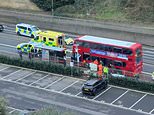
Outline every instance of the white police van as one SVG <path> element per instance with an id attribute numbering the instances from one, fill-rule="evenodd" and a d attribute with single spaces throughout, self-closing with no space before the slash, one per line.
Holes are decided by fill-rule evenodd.
<path id="1" fill-rule="evenodd" d="M 18 24 L 16 26 L 16 31 L 17 35 L 22 35 L 27 36 L 33 38 L 35 38 L 41 31 L 39 28 L 33 25 L 22 23 Z"/>

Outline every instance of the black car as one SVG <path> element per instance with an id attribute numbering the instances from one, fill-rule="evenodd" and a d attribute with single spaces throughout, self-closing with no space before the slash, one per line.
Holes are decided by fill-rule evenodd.
<path id="1" fill-rule="evenodd" d="M 98 80 L 100 79 L 92 79 L 87 81 L 83 84 L 82 89 L 82 93 L 84 94 L 95 95 L 101 91 L 102 90 L 107 88 L 108 82 L 106 79 Z"/>
<path id="2" fill-rule="evenodd" d="M 0 25 L 0 31 L 1 33 L 4 29 L 4 26 L 2 25 Z"/>

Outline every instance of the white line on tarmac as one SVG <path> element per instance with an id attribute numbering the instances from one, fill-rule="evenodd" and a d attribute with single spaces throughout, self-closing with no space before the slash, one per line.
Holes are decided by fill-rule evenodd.
<path id="1" fill-rule="evenodd" d="M 44 86 L 45 89 L 49 87 L 55 83 L 65 78 L 65 76 L 61 77 L 63 78 L 60 78 L 57 80 L 53 82 L 45 87 Z"/>
<path id="2" fill-rule="evenodd" d="M 17 109 L 13 107 L 8 106 L 7 108 L 8 108 L 18 111 L 22 111 L 24 110 Z M 9 113 L 10 113 L 10 112 L 9 111 Z M 11 111 L 11 113 L 12 113 L 12 112 Z"/>
<path id="3" fill-rule="evenodd" d="M 116 99 L 110 103 L 113 104 L 114 103 L 127 93 L 129 90 L 128 90 L 125 92 Z"/>
<path id="4" fill-rule="evenodd" d="M 10 114 L 14 112 L 15 111 L 17 111 L 15 109 L 9 112 Z"/>
<path id="5" fill-rule="evenodd" d="M 74 96 L 77 96 L 82 93 L 81 91 Z"/>
<path id="6" fill-rule="evenodd" d="M 45 76 L 35 81 L 28 85 L 31 85 L 47 77 L 48 76 L 50 75 L 48 74 L 49 75 L 45 75 Z"/>
<path id="7" fill-rule="evenodd" d="M 149 113 L 150 113 L 151 115 L 154 110 L 153 108 Z"/>
<path id="8" fill-rule="evenodd" d="M 80 81 L 76 81 L 74 82 L 61 90 L 60 92 L 61 92 L 70 87 Z"/>
<path id="9" fill-rule="evenodd" d="M 12 48 L 16 48 L 16 46 L 8 45 L 9 44 L 4 44 L 0 43 L 1 46 L 11 47 Z"/>
<path id="10" fill-rule="evenodd" d="M 144 95 L 137 101 L 130 107 L 129 108 L 129 109 L 133 109 L 131 108 L 133 107 L 138 103 L 146 96 L 148 95 L 146 94 Z"/>
<path id="11" fill-rule="evenodd" d="M 101 95 L 108 91 L 108 90 L 112 88 L 110 87 L 109 87 L 106 89 L 101 93 L 93 98 L 93 100 L 94 100 L 100 96 Z"/>
<path id="12" fill-rule="evenodd" d="M 21 78 L 16 80 L 16 82 L 17 82 L 33 74 L 37 72 L 35 71 L 33 72 L 32 72 Z"/>
<path id="13" fill-rule="evenodd" d="M 51 91 L 51 90 L 38 87 L 33 86 L 29 86 L 26 84 L 20 83 L 20 82 L 5 80 L 7 79 L 2 79 L 0 80 L 6 81 L 12 83 L 18 84 L 24 86 L 33 88 L 47 91 L 49 92 L 52 92 L 64 95 L 74 97 L 79 99 L 83 99 L 88 101 L 100 104 L 102 104 L 114 107 L 123 109 L 128 110 L 134 111 L 135 112 L 142 113 L 150 115 L 152 115 L 148 113 L 143 111 L 139 111 L 134 109 L 126 108 L 128 107 L 118 106 L 113 104 L 102 102 L 101 102 L 94 100 L 86 98 L 81 97 L 79 96 L 69 95 L 66 93 L 60 92 L 53 90 Z"/>
<path id="14" fill-rule="evenodd" d="M 0 70 L 1 71 L 2 71 L 10 67 L 6 67 Z"/>
<path id="15" fill-rule="evenodd" d="M 3 78 L 4 79 L 10 76 L 11 75 L 12 75 L 22 70 L 23 69 L 20 69 L 7 75 L 1 78 L 2 79 Z"/>
<path id="16" fill-rule="evenodd" d="M 32 85 L 37 82 L 49 76 L 49 75 L 50 74 L 46 75 L 43 77 L 42 77 L 39 79 L 35 81 L 28 85 Z"/>

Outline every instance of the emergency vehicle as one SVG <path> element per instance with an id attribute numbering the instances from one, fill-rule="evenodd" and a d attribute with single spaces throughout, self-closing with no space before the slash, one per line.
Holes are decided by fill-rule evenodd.
<path id="1" fill-rule="evenodd" d="M 28 43 L 20 43 L 22 44 L 18 44 L 16 48 L 18 52 L 19 51 L 22 51 L 22 53 L 26 53 L 33 52 L 34 48 L 34 46 L 32 44 Z"/>
<path id="2" fill-rule="evenodd" d="M 64 33 L 52 31 L 43 31 L 39 33 L 38 36 L 37 36 L 33 39 L 31 40 L 34 42 L 42 42 L 46 44 L 48 46 L 61 47 L 65 47 L 67 45 L 73 45 L 74 41 L 73 38 L 66 36 Z"/>
<path id="3" fill-rule="evenodd" d="M 33 38 L 35 38 L 38 34 L 39 33 L 42 31 L 37 27 L 33 25 L 22 23 L 18 24 L 16 26 L 16 31 L 17 35 L 22 35 L 27 36 Z"/>
<path id="4" fill-rule="evenodd" d="M 39 33 L 38 36 L 33 39 L 32 40 L 32 41 L 37 42 L 41 42 L 48 46 L 57 47 L 59 47 L 64 48 L 65 46 L 65 41 L 64 40 L 65 34 L 59 32 L 51 31 L 43 31 Z"/>

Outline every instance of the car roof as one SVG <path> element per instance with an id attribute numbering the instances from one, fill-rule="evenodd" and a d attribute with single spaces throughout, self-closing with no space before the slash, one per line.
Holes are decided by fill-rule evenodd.
<path id="1" fill-rule="evenodd" d="M 93 85 L 99 80 L 97 79 L 91 79 L 89 80 L 88 80 L 84 83 L 87 85 Z"/>
<path id="2" fill-rule="evenodd" d="M 23 23 L 19 23 L 21 24 L 17 24 L 17 26 L 22 26 L 31 28 L 32 27 L 37 27 L 34 25 L 27 24 Z"/>

